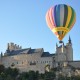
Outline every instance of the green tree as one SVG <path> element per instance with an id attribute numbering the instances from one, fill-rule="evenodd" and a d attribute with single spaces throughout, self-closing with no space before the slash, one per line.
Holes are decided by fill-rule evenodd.
<path id="1" fill-rule="evenodd" d="M 8 74 L 5 80 L 15 80 L 9 75 Z"/>
<path id="2" fill-rule="evenodd" d="M 72 76 L 71 79 L 74 80 L 80 80 L 80 75 L 76 75 L 78 76 Z"/>
<path id="3" fill-rule="evenodd" d="M 39 78 L 40 80 L 44 80 L 45 76 L 45 74 L 41 73 L 40 75 L 39 73 Z"/>
<path id="4" fill-rule="evenodd" d="M 39 71 L 36 71 L 35 74 L 35 79 L 38 80 L 39 80 Z"/>
<path id="5" fill-rule="evenodd" d="M 19 73 L 19 70 L 17 68 L 13 68 L 12 71 L 12 76 L 16 78 Z"/>
<path id="6" fill-rule="evenodd" d="M 51 72 L 45 72 L 45 80 L 53 80 L 56 76 L 54 71 L 49 71 Z"/>
<path id="7" fill-rule="evenodd" d="M 25 80 L 23 79 L 28 80 L 29 76 L 28 72 L 23 72 L 19 75 L 18 76 L 16 80 Z"/>
<path id="8" fill-rule="evenodd" d="M 5 71 L 5 67 L 2 65 L 0 65 L 0 74 Z"/>
<path id="9" fill-rule="evenodd" d="M 36 75 L 34 71 L 29 71 L 29 80 L 36 80 Z"/>
<path id="10" fill-rule="evenodd" d="M 5 69 L 5 74 L 12 77 L 12 79 L 16 79 L 17 75 L 18 77 L 19 71 L 17 68 L 11 68 L 9 67 Z"/>

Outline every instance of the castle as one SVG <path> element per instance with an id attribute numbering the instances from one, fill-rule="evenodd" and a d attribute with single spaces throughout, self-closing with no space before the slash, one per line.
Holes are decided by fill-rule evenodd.
<path id="1" fill-rule="evenodd" d="M 28 48 L 22 49 L 22 47 L 16 44 L 12 43 L 8 43 L 6 52 L 5 52 L 3 56 L 1 52 L 0 60 L 0 64 L 3 64 L 6 68 L 8 67 L 17 68 L 21 71 L 20 72 L 30 71 L 28 70 L 40 71 L 38 72 L 43 73 L 46 71 L 44 70 L 49 71 L 52 67 L 53 69 L 57 67 L 57 68 L 61 68 L 60 71 L 66 73 L 66 74 L 70 72 L 72 75 L 74 72 L 72 69 L 75 68 L 75 75 L 76 74 L 80 74 L 80 61 L 73 61 L 73 51 L 72 44 L 70 36 L 68 42 L 65 46 L 63 42 L 59 47 L 57 43 L 56 44 L 56 52 L 52 54 L 51 54 L 48 52 L 44 52 L 44 49 L 42 48 L 34 49 Z"/>

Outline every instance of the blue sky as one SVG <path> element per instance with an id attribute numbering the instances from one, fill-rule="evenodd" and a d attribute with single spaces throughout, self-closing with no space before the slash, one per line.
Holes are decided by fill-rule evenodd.
<path id="1" fill-rule="evenodd" d="M 74 53 L 74 60 L 80 60 L 80 35 L 79 37 L 80 33 L 80 25 L 79 27 L 80 19 L 80 0 L 0 0 L 0 52 L 5 52 L 6 48 L 8 42 L 13 42 L 20 45 L 24 48 L 30 48 L 28 47 L 35 48 L 44 48 L 45 51 L 49 51 L 51 53 L 55 53 L 55 47 L 56 41 L 58 44 L 58 40 L 55 35 L 51 32 L 46 23 L 45 16 L 47 11 L 50 7 L 55 5 L 58 4 L 67 4 L 73 7 L 76 13 L 76 22 L 74 26 L 71 31 L 67 34 L 65 38 L 63 39 L 64 43 L 67 43 L 69 35 L 70 35 L 72 40 Z"/>

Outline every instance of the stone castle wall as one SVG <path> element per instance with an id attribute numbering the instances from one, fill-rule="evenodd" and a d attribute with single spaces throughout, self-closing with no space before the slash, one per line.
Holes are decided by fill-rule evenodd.
<path id="1" fill-rule="evenodd" d="M 53 63 L 52 57 L 42 57 L 29 54 L 28 55 L 24 54 L 20 54 L 20 55 L 11 56 L 7 56 L 2 58 L 2 64 L 6 67 L 15 67 L 20 69 L 20 72 L 32 70 L 37 71 L 37 69 L 40 73 L 44 73 L 45 71 L 45 67 L 48 63 L 52 69 L 52 61 Z M 11 65 L 14 64 L 14 66 Z"/>

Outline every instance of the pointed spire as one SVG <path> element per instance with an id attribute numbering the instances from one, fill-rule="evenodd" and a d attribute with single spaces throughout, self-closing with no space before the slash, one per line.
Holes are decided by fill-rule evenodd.
<path id="1" fill-rule="evenodd" d="M 68 43 L 71 44 L 71 39 L 69 35 L 69 38 Z"/>

